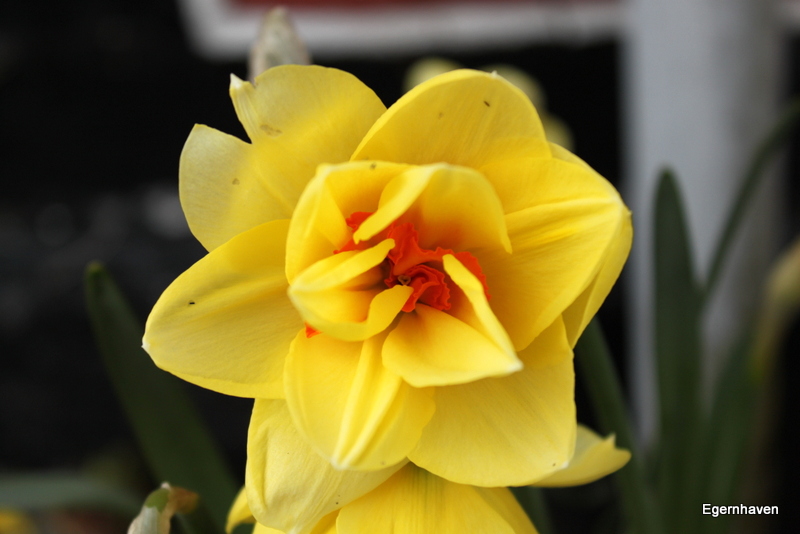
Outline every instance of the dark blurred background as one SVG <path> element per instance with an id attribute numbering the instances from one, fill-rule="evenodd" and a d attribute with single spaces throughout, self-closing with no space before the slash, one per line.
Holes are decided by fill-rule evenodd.
<path id="1" fill-rule="evenodd" d="M 177 173 L 180 150 L 193 124 L 201 123 L 244 137 L 227 94 L 230 73 L 246 78 L 246 62 L 214 62 L 201 58 L 189 48 L 176 3 L 157 0 L 42 2 L 6 0 L 0 6 L 0 381 L 0 472 L 23 472 L 56 469 L 86 470 L 107 461 L 129 465 L 128 480 L 142 492 L 154 486 L 137 457 L 134 441 L 95 348 L 84 306 L 82 282 L 84 266 L 93 259 L 104 262 L 131 300 L 142 321 L 166 285 L 205 253 L 187 230 L 177 199 Z M 507 62 L 535 76 L 546 90 L 549 111 L 570 125 L 577 154 L 619 187 L 620 173 L 620 93 L 619 42 L 611 39 L 582 45 L 539 45 L 446 55 L 468 68 Z M 772 502 L 781 507 L 772 532 L 794 532 L 800 518 L 795 510 L 798 436 L 798 388 L 793 387 L 800 375 L 796 334 L 787 347 L 781 375 L 782 405 L 775 446 Z M 237 476 L 243 478 L 246 435 L 251 401 L 214 394 L 187 384 Z M 376 91 L 388 107 L 402 94 L 403 77 L 417 56 L 397 56 L 387 60 L 319 61 L 351 72 Z M 610 488 L 603 484 L 553 492 L 551 499 L 565 533 L 575 525 L 568 502 L 577 500 L 591 521 L 615 523 L 603 510 Z M 623 282 L 614 290 L 601 314 L 623 377 L 625 373 Z M 786 172 L 791 224 L 787 237 L 800 231 L 797 140 L 793 141 Z M 794 38 L 789 47 L 792 68 L 787 94 L 796 92 L 800 86 L 800 42 Z M 583 392 L 578 391 L 579 417 L 592 422 Z"/>

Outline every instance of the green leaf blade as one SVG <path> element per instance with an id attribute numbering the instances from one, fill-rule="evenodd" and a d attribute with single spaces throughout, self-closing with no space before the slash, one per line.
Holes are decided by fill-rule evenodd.
<path id="1" fill-rule="evenodd" d="M 219 532 L 224 531 L 225 518 L 238 488 L 204 425 L 178 379 L 157 368 L 141 346 L 143 329 L 127 302 L 105 269 L 100 264 L 89 264 L 85 276 L 85 285 L 87 306 L 96 339 L 106 368 L 139 443 L 142 452 L 156 480 L 187 488 L 199 494 L 202 506 L 206 508 Z"/>
<path id="2" fill-rule="evenodd" d="M 727 217 L 719 240 L 715 248 L 705 285 L 706 303 L 719 282 L 724 266 L 739 227 L 743 220 L 751 200 L 766 170 L 776 154 L 784 145 L 794 131 L 800 119 L 800 97 L 795 97 L 781 113 L 778 120 L 758 146 L 754 155 L 747 168 L 730 212 Z"/>
<path id="3" fill-rule="evenodd" d="M 663 171 L 656 196 L 654 236 L 655 268 L 655 347 L 658 376 L 660 413 L 660 434 L 657 469 L 659 492 L 670 530 L 678 532 L 693 532 L 698 516 L 697 508 L 701 497 L 699 475 L 702 467 L 699 450 L 702 415 L 700 394 L 701 378 L 701 292 L 696 280 L 688 227 L 681 197 L 675 177 L 670 171 Z"/>
<path id="4" fill-rule="evenodd" d="M 97 510 L 110 512 L 132 517 L 138 512 L 140 505 L 138 497 L 131 492 L 100 480 L 96 480 L 79 474 L 66 472 L 44 472 L 0 476 L 0 508 L 7 508 L 32 511 L 46 510 L 55 508 Z"/>

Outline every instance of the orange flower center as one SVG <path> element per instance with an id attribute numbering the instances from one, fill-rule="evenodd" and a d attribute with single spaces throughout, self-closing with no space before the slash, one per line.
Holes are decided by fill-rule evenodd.
<path id="1" fill-rule="evenodd" d="M 384 282 L 388 288 L 400 284 L 414 289 L 401 310 L 405 312 L 414 311 L 417 301 L 439 310 L 447 310 L 451 308 L 450 298 L 451 292 L 449 284 L 453 281 L 442 271 L 442 257 L 447 254 L 453 255 L 474 275 L 481 281 L 487 300 L 491 298 L 486 281 L 478 261 L 471 253 L 465 251 L 457 252 L 439 247 L 434 250 L 424 249 L 419 246 L 418 234 L 412 223 L 392 224 L 377 236 L 380 240 L 390 238 L 395 241 L 395 246 L 390 250 L 381 266 L 386 274 Z M 360 226 L 372 213 L 368 212 L 355 212 L 345 221 L 354 233 Z M 352 238 L 341 248 L 334 250 L 334 254 L 355 250 L 364 250 L 370 246 L 366 241 L 356 244 Z M 312 337 L 320 332 L 306 324 L 306 337 Z"/>

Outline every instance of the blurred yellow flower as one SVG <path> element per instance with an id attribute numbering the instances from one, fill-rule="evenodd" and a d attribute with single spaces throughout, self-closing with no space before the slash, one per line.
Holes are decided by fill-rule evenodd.
<path id="1" fill-rule="evenodd" d="M 405 462 L 374 472 L 338 471 L 314 452 L 295 427 L 285 402 L 280 400 L 256 400 L 250 431 L 245 487 L 234 502 L 229 515 L 227 529 L 229 533 L 240 523 L 258 521 L 254 534 L 335 534 L 370 534 L 376 532 L 392 532 L 396 534 L 463 532 L 534 534 L 536 530 L 509 490 L 505 488 L 483 488 L 451 482 Z M 613 436 L 604 440 L 585 427 L 579 427 L 576 455 L 569 464 L 537 486 L 570 486 L 590 482 L 622 467 L 630 457 L 629 452 L 614 448 Z"/>
<path id="2" fill-rule="evenodd" d="M 180 196 L 192 232 L 210 252 L 166 289 L 149 318 L 143 345 L 159 366 L 193 383 L 228 394 L 263 399 L 285 399 L 294 425 L 311 446 L 336 468 L 365 470 L 364 477 L 399 468 L 407 459 L 426 471 L 455 483 L 494 486 L 530 484 L 549 476 L 572 459 L 576 438 L 572 347 L 614 283 L 627 256 L 631 238 L 630 214 L 612 186 L 577 157 L 545 139 L 542 125 L 527 96 L 499 76 L 466 69 L 447 73 L 417 86 L 387 110 L 369 89 L 345 72 L 313 66 L 283 66 L 265 71 L 254 86 L 233 78 L 230 96 L 252 144 L 204 126 L 195 126 L 181 156 Z"/>
<path id="3" fill-rule="evenodd" d="M 38 531 L 34 522 L 29 516 L 21 512 L 12 509 L 0 508 L 0 534 L 36 534 Z"/>

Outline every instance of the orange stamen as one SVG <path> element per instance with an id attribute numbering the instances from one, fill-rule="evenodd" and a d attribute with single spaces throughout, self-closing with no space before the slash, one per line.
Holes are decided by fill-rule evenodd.
<path id="1" fill-rule="evenodd" d="M 317 330 L 312 327 L 307 323 L 305 323 L 305 334 L 307 338 L 310 338 L 315 336 L 321 333 L 321 332 Z"/>
<path id="2" fill-rule="evenodd" d="M 417 301 L 439 310 L 447 310 L 451 308 L 450 297 L 449 278 L 441 269 L 443 255 L 452 254 L 474 275 L 481 281 L 487 299 L 491 298 L 486 280 L 478 261 L 472 254 L 466 251 L 456 252 L 438 247 L 434 250 L 424 249 L 419 246 L 418 233 L 412 223 L 392 224 L 378 236 L 382 239 L 389 238 L 395 240 L 395 246 L 390 250 L 384 263 L 384 267 L 388 274 L 384 281 L 388 288 L 400 284 L 411 287 L 413 291 L 402 308 L 406 312 L 414 311 Z M 366 212 L 355 212 L 345 221 L 354 233 L 360 226 L 372 213 Z M 353 250 L 362 250 L 369 245 L 365 242 L 356 244 L 352 238 L 341 248 L 333 252 L 337 253 Z M 318 332 L 306 324 L 306 335 L 310 337 Z"/>

